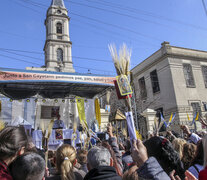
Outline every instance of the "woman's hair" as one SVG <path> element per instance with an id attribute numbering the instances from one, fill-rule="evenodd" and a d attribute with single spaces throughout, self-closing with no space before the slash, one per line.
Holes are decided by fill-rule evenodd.
<path id="1" fill-rule="evenodd" d="M 27 141 L 27 136 L 23 127 L 13 127 L 9 126 L 0 131 L 0 158 L 1 160 L 5 160 L 12 157 L 16 157 L 14 156 L 20 151 L 22 147 L 27 147 L 28 139 Z"/>
<path id="2" fill-rule="evenodd" d="M 133 166 L 128 170 L 125 172 L 122 179 L 125 180 L 138 180 L 138 175 L 137 171 L 138 167 L 135 165 Z"/>
<path id="3" fill-rule="evenodd" d="M 184 144 L 187 142 L 183 139 L 179 138 L 175 138 L 172 142 L 172 144 L 173 148 L 177 151 L 180 157 L 181 160 L 183 156 L 183 150 Z"/>
<path id="4" fill-rule="evenodd" d="M 122 173 L 121 167 L 118 163 L 117 159 L 113 150 L 109 143 L 106 141 L 102 141 L 102 146 L 106 148 L 107 148 L 110 153 L 113 160 L 113 167 L 115 168 L 118 175 L 120 176 L 124 175 Z"/>
<path id="5" fill-rule="evenodd" d="M 81 149 L 77 151 L 77 159 L 78 163 L 82 165 L 87 164 L 87 154 L 88 154 L 87 150 Z"/>
<path id="6" fill-rule="evenodd" d="M 187 143 L 185 144 L 184 145 L 183 150 L 184 154 L 183 152 L 183 158 L 181 159 L 183 163 L 185 171 L 186 170 L 190 167 L 190 166 L 192 162 L 192 161 L 195 157 L 196 149 L 196 145 L 195 145 L 192 143 Z"/>
<path id="7" fill-rule="evenodd" d="M 185 172 L 182 166 L 182 163 L 177 152 L 173 149 L 172 144 L 165 138 L 155 136 L 144 142 L 145 147 L 146 146 L 149 158 L 150 157 L 152 156 L 155 157 L 161 166 L 167 174 L 170 174 L 171 171 L 174 170 L 176 171 L 176 175 L 179 175 L 181 179 L 184 179 L 185 175 L 184 172 Z"/>
<path id="8" fill-rule="evenodd" d="M 66 144 L 64 144 L 58 148 L 56 152 L 56 164 L 58 172 L 61 173 L 61 179 L 64 180 L 73 180 L 75 177 L 73 171 L 73 163 L 75 162 L 76 158 L 76 152 L 74 148 L 70 145 Z"/>
<path id="9" fill-rule="evenodd" d="M 204 155 L 204 167 L 206 167 L 207 165 L 207 134 L 205 135 L 204 136 L 202 140 L 203 147 Z"/>
<path id="10" fill-rule="evenodd" d="M 194 159 L 192 161 L 191 166 L 197 164 L 203 165 L 204 159 L 204 154 L 202 140 L 201 140 L 197 143 L 197 147 Z"/>

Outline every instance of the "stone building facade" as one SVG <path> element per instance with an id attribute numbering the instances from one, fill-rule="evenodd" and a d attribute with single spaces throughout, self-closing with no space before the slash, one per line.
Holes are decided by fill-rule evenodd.
<path id="1" fill-rule="evenodd" d="M 163 42 L 161 48 L 131 70 L 132 72 L 134 87 L 136 93 L 136 97 L 137 111 L 142 114 L 148 108 L 155 110 L 157 112 L 157 116 L 160 116 L 160 111 L 164 116 L 165 120 L 168 121 L 171 113 L 177 113 L 173 124 L 172 125 L 172 129 L 178 132 L 180 131 L 180 124 L 190 124 L 187 117 L 187 112 L 191 120 L 192 120 L 195 113 L 198 112 L 200 116 L 206 116 L 207 112 L 206 103 L 207 105 L 207 52 L 198 50 L 184 48 L 180 47 L 172 46 L 167 42 Z M 202 130 L 201 124 L 197 121 L 195 130 Z M 194 126 L 190 128 L 194 129 Z M 142 126 L 140 130 L 142 132 Z"/>

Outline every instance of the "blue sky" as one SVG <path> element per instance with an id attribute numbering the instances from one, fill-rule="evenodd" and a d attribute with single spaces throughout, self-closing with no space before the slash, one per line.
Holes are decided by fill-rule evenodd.
<path id="1" fill-rule="evenodd" d="M 76 72 L 87 73 L 89 68 L 91 73 L 96 74 L 115 75 L 115 71 L 108 48 L 108 44 L 115 43 L 117 47 L 121 46 L 124 42 L 132 49 L 131 67 L 133 67 L 145 59 L 160 48 L 162 41 L 169 41 L 171 45 L 202 50 L 207 50 L 207 17 L 201 0 L 65 0 L 66 7 L 69 11 L 70 23 L 70 37 L 73 44 L 72 49 L 73 62 L 75 67 Z M 0 8 L 0 67 L 24 69 L 29 66 L 39 66 L 44 65 L 44 54 L 43 49 L 45 41 L 45 30 L 44 21 L 46 17 L 46 12 L 51 3 L 51 0 L 2 0 Z M 207 0 L 205 1 L 207 6 Z"/>

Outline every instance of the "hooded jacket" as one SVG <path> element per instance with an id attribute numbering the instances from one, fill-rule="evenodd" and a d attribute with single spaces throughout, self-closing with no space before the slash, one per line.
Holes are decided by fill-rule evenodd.
<path id="1" fill-rule="evenodd" d="M 84 179 L 85 180 L 119 180 L 123 179 L 121 177 L 117 175 L 115 168 L 110 166 L 99 166 L 99 167 L 91 169 L 86 175 Z"/>

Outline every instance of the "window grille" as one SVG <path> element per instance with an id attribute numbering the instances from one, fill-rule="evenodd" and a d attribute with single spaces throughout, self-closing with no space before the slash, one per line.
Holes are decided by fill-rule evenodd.
<path id="1" fill-rule="evenodd" d="M 140 91 L 141 99 L 146 99 L 147 97 L 147 92 L 146 88 L 145 81 L 144 77 L 143 77 L 138 80 Z"/>
<path id="2" fill-rule="evenodd" d="M 151 81 L 153 92 L 154 93 L 159 92 L 160 91 L 159 82 L 157 74 L 157 71 L 155 70 L 151 72 L 150 75 Z"/>
<path id="3" fill-rule="evenodd" d="M 57 60 L 60 62 L 64 61 L 63 60 L 63 50 L 60 48 L 58 48 L 57 51 Z"/>
<path id="4" fill-rule="evenodd" d="M 57 23 L 56 28 L 56 33 L 58 34 L 62 34 L 62 24 L 61 23 Z"/>
<path id="5" fill-rule="evenodd" d="M 205 87 L 207 88 L 207 66 L 202 66 L 202 72 L 204 80 Z"/>
<path id="6" fill-rule="evenodd" d="M 195 87 L 194 77 L 193 76 L 192 68 L 190 64 L 183 64 L 183 69 L 186 82 L 187 87 Z"/>

